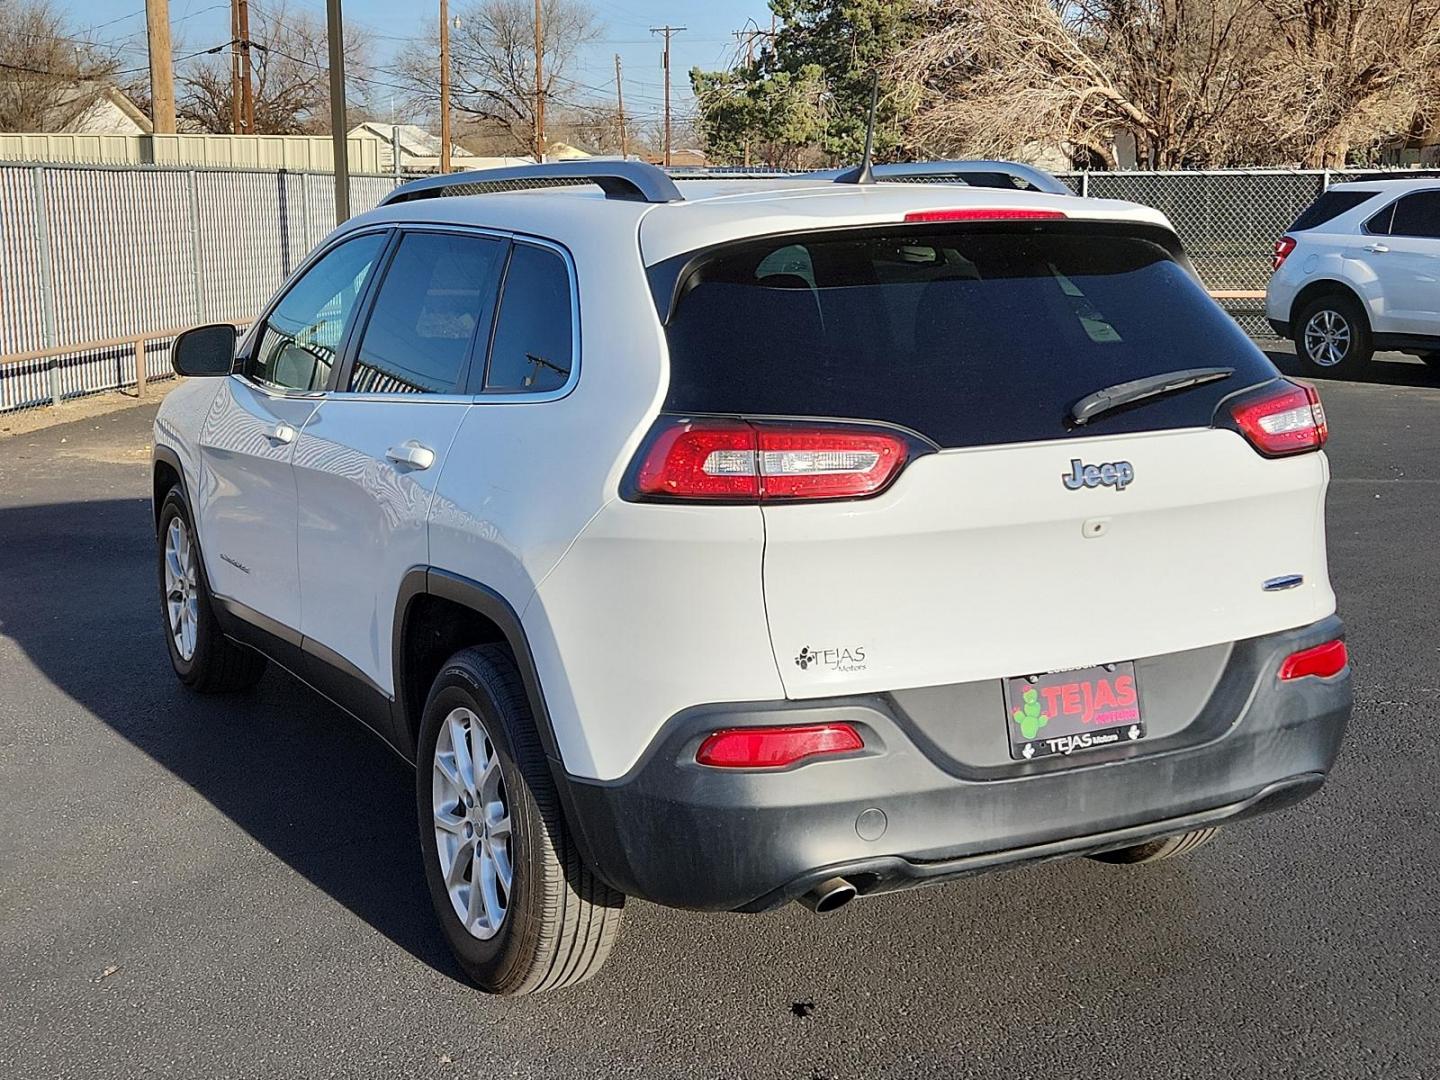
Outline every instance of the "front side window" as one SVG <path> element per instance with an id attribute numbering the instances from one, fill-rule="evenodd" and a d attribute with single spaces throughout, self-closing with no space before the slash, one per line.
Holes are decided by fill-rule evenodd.
<path id="1" fill-rule="evenodd" d="M 1440 238 L 1440 190 L 1415 192 L 1402 198 L 1395 204 L 1393 217 L 1389 231 L 1391 235 L 1424 238 Z"/>
<path id="2" fill-rule="evenodd" d="M 292 391 L 313 391 L 325 388 L 352 313 L 388 237 L 382 233 L 370 233 L 339 244 L 314 264 L 289 290 L 266 321 L 246 373 L 255 381 L 278 389 Z"/>
<path id="3" fill-rule="evenodd" d="M 570 277 L 564 259 L 553 250 L 519 242 L 514 247 L 506 276 L 484 388 L 486 392 L 542 392 L 562 388 L 568 380 L 574 359 L 573 325 Z"/>
<path id="4" fill-rule="evenodd" d="M 454 393 L 461 387 L 474 340 L 487 340 L 505 244 L 493 238 L 451 233 L 410 233 L 403 237 L 380 286 L 364 332 L 348 386 L 349 391 L 379 393 Z"/>

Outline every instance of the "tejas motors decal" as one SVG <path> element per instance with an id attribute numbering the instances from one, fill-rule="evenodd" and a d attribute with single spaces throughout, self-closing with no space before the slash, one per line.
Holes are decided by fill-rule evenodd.
<path id="1" fill-rule="evenodd" d="M 867 653 L 864 646 L 839 647 L 815 649 L 807 645 L 802 648 L 795 658 L 795 664 L 802 670 L 824 670 L 843 673 L 852 673 L 866 670 Z"/>

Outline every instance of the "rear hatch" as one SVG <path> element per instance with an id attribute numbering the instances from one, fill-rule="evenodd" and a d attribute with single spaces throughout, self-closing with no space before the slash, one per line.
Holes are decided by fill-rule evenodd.
<path id="1" fill-rule="evenodd" d="M 825 419 L 894 435 L 897 467 L 864 498 L 835 489 L 774 486 L 777 497 L 761 499 L 765 530 L 764 593 L 775 660 L 790 698 L 934 686 L 1122 662 L 1233 641 L 1314 621 L 1335 610 L 1324 561 L 1323 510 L 1327 466 L 1317 441 L 1286 443 L 1293 414 L 1320 420 L 1305 398 L 1203 293 L 1169 232 L 1152 226 L 1051 220 L 871 227 L 750 240 L 705 253 L 680 272 L 667 330 L 672 365 L 667 418 L 745 418 L 761 431 Z M 1188 371 L 1192 381 L 1116 406 L 1124 390 L 1076 411 L 1095 391 Z M 837 453 L 800 460 L 798 468 L 842 472 L 858 459 Z M 1268 400 L 1293 407 L 1259 429 L 1245 407 L 1279 416 Z M 768 455 L 762 438 L 757 455 L 781 468 L 788 443 Z M 733 449 L 707 459 L 738 469 Z"/>

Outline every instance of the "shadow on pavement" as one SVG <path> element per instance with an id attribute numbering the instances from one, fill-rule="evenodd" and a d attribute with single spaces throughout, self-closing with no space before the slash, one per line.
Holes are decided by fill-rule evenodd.
<path id="1" fill-rule="evenodd" d="M 0 509 L 0 551 L 5 552 L 0 603 L 0 629 L 20 646 L 46 679 L 201 795 L 289 866 L 397 944 L 441 972 L 461 979 L 432 915 L 416 841 L 412 772 L 390 750 L 345 714 L 273 666 L 255 690 L 241 695 L 205 697 L 183 689 L 170 669 L 156 596 L 153 521 L 148 499 L 112 499 Z"/>
<path id="2" fill-rule="evenodd" d="M 1440 366 L 1425 363 L 1415 358 L 1398 354 L 1380 354 L 1363 375 L 1338 381 L 1409 387 L 1440 388 Z M 1304 369 L 1292 351 L 1265 347 L 1265 354 L 1285 375 L 1322 383 L 1332 380 Z"/>

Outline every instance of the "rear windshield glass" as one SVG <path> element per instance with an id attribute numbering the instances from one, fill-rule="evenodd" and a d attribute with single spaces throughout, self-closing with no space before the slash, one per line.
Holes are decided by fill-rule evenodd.
<path id="1" fill-rule="evenodd" d="M 1377 191 L 1348 191 L 1332 190 L 1324 193 L 1319 198 L 1303 211 L 1287 231 L 1291 232 L 1308 230 L 1326 223 L 1344 213 L 1376 197 Z"/>
<path id="2" fill-rule="evenodd" d="M 943 446 L 955 447 L 1209 425 L 1221 397 L 1276 376 L 1273 366 L 1162 246 L 1134 235 L 1105 235 L 1050 225 L 941 231 L 904 229 L 772 238 L 725 249 L 689 272 L 667 331 L 671 358 L 670 411 L 876 420 L 907 426 Z M 1068 423 L 1069 409 L 1083 396 L 1121 382 L 1188 368 L 1234 366 L 1229 378 L 1105 413 L 1080 429 Z"/>

